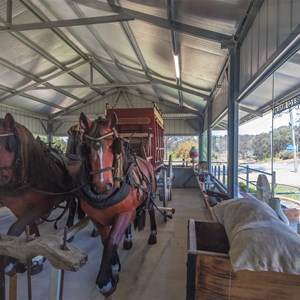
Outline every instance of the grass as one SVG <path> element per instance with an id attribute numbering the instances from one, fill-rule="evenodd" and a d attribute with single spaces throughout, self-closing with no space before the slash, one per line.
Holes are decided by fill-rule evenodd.
<path id="1" fill-rule="evenodd" d="M 277 184 L 275 188 L 275 192 L 280 198 L 280 196 L 284 196 L 284 197 L 299 201 L 299 189 L 296 187 L 289 186 L 287 185 L 283 185 Z"/>

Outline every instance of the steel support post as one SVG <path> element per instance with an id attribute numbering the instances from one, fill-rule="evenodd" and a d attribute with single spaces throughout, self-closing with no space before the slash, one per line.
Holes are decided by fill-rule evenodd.
<path id="1" fill-rule="evenodd" d="M 236 91 L 238 91 L 239 69 L 239 49 L 233 48 L 230 55 L 229 71 L 228 94 L 228 159 L 227 157 L 228 165 L 228 179 L 227 188 L 228 194 L 230 198 L 236 198 L 238 195 L 238 128 L 239 124 L 238 113 L 238 103 L 235 98 Z"/>
<path id="2" fill-rule="evenodd" d="M 208 103 L 208 114 L 207 123 L 208 121 L 207 130 L 207 156 L 208 170 L 212 170 L 212 164 L 211 157 L 212 153 L 211 149 L 212 139 L 212 128 L 211 130 L 212 122 L 212 104 L 210 100 Z"/>

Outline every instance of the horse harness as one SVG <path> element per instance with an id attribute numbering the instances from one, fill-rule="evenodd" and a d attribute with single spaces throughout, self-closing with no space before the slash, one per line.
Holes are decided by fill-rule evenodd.
<path id="1" fill-rule="evenodd" d="M 8 133 L 4 133 L 0 134 L 0 138 L 6 138 L 5 149 L 6 151 L 10 152 L 14 152 L 16 153 L 13 164 L 12 164 L 9 166 L 0 166 L 0 170 L 6 169 L 10 169 L 17 168 L 20 164 L 21 161 L 20 156 L 20 151 L 18 151 L 19 149 L 20 141 L 16 132 L 12 132 Z"/>
<path id="2" fill-rule="evenodd" d="M 113 206 L 122 201 L 128 196 L 132 188 L 136 189 L 138 198 L 141 193 L 147 193 L 146 209 L 148 207 L 151 200 L 152 183 L 145 175 L 139 167 L 136 156 L 130 148 L 128 142 L 126 147 L 114 127 L 112 130 L 105 134 L 94 137 L 86 134 L 82 134 L 80 147 L 78 150 L 78 154 L 82 157 L 84 162 L 82 166 L 80 180 L 83 187 L 81 191 L 90 205 L 97 209 L 104 209 Z M 113 138 L 112 148 L 114 155 L 114 159 L 112 167 L 108 167 L 97 170 L 92 170 L 86 158 L 88 155 L 88 147 L 84 141 L 84 138 L 94 142 L 95 151 L 102 147 L 101 143 L 112 136 Z M 108 196 L 93 195 L 90 188 L 91 183 L 90 180 L 91 176 L 103 173 L 101 172 L 112 171 L 114 182 L 118 182 L 119 186 Z M 143 185 L 143 182 L 146 186 L 146 189 Z"/>

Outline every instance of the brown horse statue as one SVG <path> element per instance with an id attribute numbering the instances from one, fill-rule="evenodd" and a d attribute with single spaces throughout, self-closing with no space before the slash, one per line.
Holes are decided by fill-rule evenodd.
<path id="1" fill-rule="evenodd" d="M 35 233 L 38 237 L 39 233 L 36 221 L 48 214 L 60 203 L 73 199 L 74 195 L 69 192 L 78 189 L 79 183 L 79 173 L 82 162 L 78 159 L 71 160 L 66 158 L 59 151 L 54 151 L 38 139 L 35 139 L 28 129 L 15 121 L 12 115 L 8 113 L 5 117 L 0 119 L 0 202 L 11 210 L 17 219 L 9 228 L 7 234 L 17 236 L 21 235 L 28 224 L 31 234 Z M 10 264 L 6 270 L 9 272 L 14 265 Z"/>
<path id="2" fill-rule="evenodd" d="M 118 274 L 121 267 L 117 251 L 120 242 L 125 232 L 126 234 L 125 240 L 129 237 L 130 227 L 132 222 L 141 230 L 145 222 L 145 212 L 148 211 L 150 215 L 151 231 L 148 241 L 149 244 L 155 244 L 157 231 L 155 219 L 155 213 L 153 205 L 153 199 L 156 187 L 153 166 L 147 161 L 134 155 L 125 142 L 119 138 L 115 126 L 117 122 L 117 118 L 114 113 L 109 120 L 99 118 L 92 122 L 81 112 L 79 122 L 81 129 L 81 138 L 82 142 L 79 152 L 83 161 L 81 173 L 81 181 L 83 197 L 81 199 L 81 206 L 85 212 L 93 222 L 100 234 L 102 242 L 104 247 L 100 269 L 96 281 L 97 287 L 104 296 L 108 296 L 115 291 L 118 281 Z"/>

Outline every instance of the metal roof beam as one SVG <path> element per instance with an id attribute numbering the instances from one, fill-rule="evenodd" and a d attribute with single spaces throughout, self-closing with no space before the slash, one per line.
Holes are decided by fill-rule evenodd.
<path id="1" fill-rule="evenodd" d="M 295 53 L 287 62 L 295 64 L 300 65 L 300 53 Z"/>
<path id="2" fill-rule="evenodd" d="M 261 83 L 278 69 L 282 64 L 288 60 L 288 58 L 295 54 L 299 50 L 300 36 L 299 31 L 300 33 L 300 23 L 294 30 L 269 58 L 266 62 L 261 68 L 240 91 L 236 99 L 238 102 L 242 102 L 244 98 L 245 98 L 255 90 Z"/>
<path id="3" fill-rule="evenodd" d="M 149 69 L 145 61 L 145 60 L 136 40 L 133 35 L 130 28 L 127 23 L 123 23 L 121 24 L 126 34 L 127 38 L 133 49 L 140 63 L 147 78 L 148 79 L 151 81 L 152 77 L 149 71 Z M 161 100 L 161 97 L 155 85 L 152 85 L 152 87 L 157 97 Z"/>
<path id="4" fill-rule="evenodd" d="M 224 34 L 204 29 L 196 27 L 175 21 L 171 23 L 166 19 L 150 15 L 115 5 L 110 5 L 99 1 L 73 0 L 73 2 L 82 5 L 92 8 L 104 11 L 114 12 L 119 14 L 124 13 L 142 21 L 147 22 L 156 26 L 175 31 L 180 32 L 194 36 L 217 42 L 220 42 L 228 40 L 232 40 L 232 36 Z"/>
<path id="5" fill-rule="evenodd" d="M 51 115 L 50 117 L 51 119 L 55 119 L 59 117 L 63 116 L 71 112 L 79 109 L 88 105 L 92 104 L 96 102 L 104 99 L 116 93 L 116 89 L 111 89 L 113 90 L 106 91 L 104 94 L 95 96 L 95 97 L 84 104 L 78 104 L 78 103 L 71 105 L 66 108 L 63 109 L 59 112 Z"/>
<path id="6" fill-rule="evenodd" d="M 0 89 L 1 89 L 12 94 L 9 95 L 9 99 L 12 95 L 20 95 L 23 97 L 27 98 L 36 102 L 44 104 L 58 109 L 63 109 L 63 107 L 47 101 L 45 101 L 41 99 L 25 93 L 19 93 L 19 91 L 14 90 L 16 89 L 9 88 L 0 84 Z M 5 96 L 1 98 L 0 99 L 0 103 L 6 100 L 6 96 Z"/>
<path id="7" fill-rule="evenodd" d="M 83 61 L 76 64 L 68 68 L 53 75 L 46 77 L 48 78 L 41 79 L 32 75 L 30 77 L 27 72 L 20 68 L 16 66 L 12 65 L 6 61 L 2 59 L 0 59 L 0 64 L 1 64 L 14 71 L 22 75 L 35 81 L 37 82 L 18 90 L 15 90 L 12 94 L 4 96 L 5 97 L 0 98 L 0 103 L 4 101 L 17 95 L 23 94 L 25 92 L 29 90 L 34 90 L 37 86 L 38 85 L 43 84 L 48 85 L 44 88 L 54 90 L 71 98 L 78 102 L 85 103 L 83 100 L 67 92 L 62 90 L 61 91 L 59 87 L 56 87 L 46 82 L 66 73 L 68 73 L 77 68 L 87 63 L 87 62 Z"/>
<path id="8" fill-rule="evenodd" d="M 204 94 L 206 93 L 196 91 L 191 89 L 180 86 L 179 85 L 168 82 L 161 79 L 150 77 L 152 78 L 149 78 L 145 75 L 138 73 L 138 72 L 127 69 L 126 68 L 126 73 L 133 76 L 143 79 L 147 80 L 148 79 L 150 80 L 151 84 L 158 84 L 162 85 L 179 90 L 197 96 L 202 97 L 204 101 L 208 101 L 206 100 L 210 98 L 209 94 Z M 99 64 L 103 64 L 101 60 L 97 60 L 95 59 Z"/>
<path id="9" fill-rule="evenodd" d="M 88 82 L 80 76 L 72 71 L 68 71 L 68 69 L 65 65 L 60 62 L 55 58 L 48 53 L 46 52 L 35 43 L 28 39 L 24 34 L 17 32 L 16 33 L 12 32 L 11 35 L 12 35 L 17 39 L 19 40 L 31 49 L 39 54 L 47 60 L 52 63 L 60 69 L 65 72 L 68 72 L 70 76 L 71 76 L 84 84 L 88 84 Z M 99 91 L 95 89 L 94 91 L 101 95 L 103 94 Z"/>
<path id="10" fill-rule="evenodd" d="M 125 14 L 115 15 L 98 17 L 82 18 L 65 20 L 53 21 L 49 21 L 33 23 L 18 24 L 14 25 L 15 24 L 9 24 L 5 26 L 0 26 L 0 31 L 14 32 L 18 31 L 37 30 L 61 27 L 80 26 L 95 24 L 100 24 L 117 22 L 128 21 L 134 20 L 134 18 Z"/>
<path id="11" fill-rule="evenodd" d="M 187 107 L 179 107 L 178 104 L 173 103 L 164 99 L 163 100 L 163 105 L 171 108 L 174 109 L 178 110 L 183 113 L 190 113 L 198 116 L 202 116 L 201 112 L 195 108 L 196 109 L 192 109 Z M 141 95 L 136 92 L 132 90 L 129 90 L 127 91 L 129 94 L 138 95 L 144 98 L 149 101 L 162 104 L 161 103 L 160 100 L 153 96 L 154 95 L 145 94 L 145 93 Z"/>
<path id="12" fill-rule="evenodd" d="M 199 111 L 199 108 L 191 105 L 188 106 L 190 107 L 185 106 L 181 107 L 176 103 L 174 102 L 168 101 L 163 98 L 163 103 L 157 98 L 155 96 L 148 94 L 144 93 L 141 95 L 142 94 L 138 94 L 139 96 L 144 98 L 145 99 L 159 104 L 163 104 L 164 106 L 168 106 L 178 111 L 178 110 L 185 113 L 192 113 L 198 115 L 202 115 L 202 113 L 203 112 Z M 138 95 L 137 94 L 134 90 L 129 90 L 128 88 L 127 92 L 130 94 Z M 174 101 L 176 100 L 174 97 Z"/>
<path id="13" fill-rule="evenodd" d="M 184 92 L 197 96 L 202 97 L 204 101 L 207 101 L 209 99 L 209 95 L 198 92 L 178 85 L 163 81 L 164 80 L 155 79 L 151 79 L 152 83 L 154 83 L 164 85 L 168 87 L 176 89 L 180 91 Z"/>
<path id="14" fill-rule="evenodd" d="M 159 84 L 168 86 L 173 88 L 183 90 L 181 91 L 185 92 L 208 99 L 210 96 L 211 90 L 209 89 L 203 89 L 199 87 L 193 86 L 190 85 L 190 87 L 195 89 L 199 91 L 196 91 L 188 88 L 177 86 L 177 84 L 173 84 L 167 81 L 172 81 L 172 78 L 168 78 L 161 75 L 151 70 L 148 71 L 151 77 L 151 78 L 136 71 L 128 68 L 123 68 L 123 71 L 128 74 L 145 80 L 149 80 L 154 84 Z M 101 66 L 106 66 L 107 61 L 96 58 L 93 58 L 96 63 L 103 65 Z M 181 84 L 183 84 L 187 85 L 189 84 L 181 80 Z M 155 76 L 155 78 L 153 77 L 151 76 Z"/>
<path id="15" fill-rule="evenodd" d="M 7 0 L 6 9 L 6 18 L 7 24 L 11 24 L 12 22 L 12 14 L 13 4 L 12 2 L 14 1 L 10 0 Z"/>
<path id="16" fill-rule="evenodd" d="M 237 41 L 237 47 L 241 47 L 240 46 L 243 42 L 256 17 L 259 12 L 261 7 L 264 2 L 264 0 L 252 0 L 250 4 L 243 20 L 239 26 L 234 37 L 234 40 Z"/>
<path id="17" fill-rule="evenodd" d="M 111 88 L 124 87 L 131 86 L 148 85 L 152 83 L 149 81 L 144 81 L 142 82 L 121 82 L 117 83 L 97 84 L 89 84 L 85 85 L 81 84 L 77 85 L 75 84 L 71 85 L 49 86 L 36 86 L 29 89 L 33 90 L 40 90 L 59 89 L 70 89 L 89 88 Z"/>
<path id="18" fill-rule="evenodd" d="M 67 89 L 72 88 L 76 89 L 83 88 L 100 88 L 98 89 L 105 88 L 127 87 L 133 86 L 148 85 L 163 85 L 167 86 L 171 88 L 177 89 L 180 91 L 195 95 L 203 98 L 203 101 L 206 101 L 209 96 L 177 85 L 159 80 L 157 79 L 152 79 L 151 77 L 150 81 L 134 82 L 122 82 L 116 83 L 98 84 L 74 85 L 76 84 L 71 85 L 49 86 L 37 86 L 37 84 L 45 84 L 43 83 L 36 83 L 29 87 L 24 88 L 27 90 L 38 90 L 59 89 Z"/>
<path id="19" fill-rule="evenodd" d="M 66 45 L 67 45 L 77 53 L 81 57 L 85 60 L 88 61 L 90 60 L 90 57 L 86 56 L 88 55 L 76 46 L 74 42 L 73 42 L 64 34 L 60 28 L 52 28 L 52 31 L 58 35 Z M 20 2 L 32 12 L 37 18 L 43 22 L 49 21 L 48 17 L 37 7 L 31 2 L 20 0 Z M 106 80 L 112 82 L 111 78 L 98 66 L 94 66 L 94 69 L 98 71 Z M 48 8 L 54 16 L 58 19 L 59 19 L 59 17 L 48 5 Z M 46 3 L 43 4 L 46 5 Z"/>
<path id="20" fill-rule="evenodd" d="M 261 112 L 255 111 L 246 107 L 245 107 L 241 105 L 239 106 L 242 111 L 246 112 L 259 117 L 262 117 L 263 115 Z"/>
<path id="21" fill-rule="evenodd" d="M 126 74 L 124 71 L 124 67 L 122 66 L 112 50 L 109 47 L 98 32 L 97 32 L 93 26 L 90 25 L 86 27 L 88 28 L 88 29 L 97 41 L 102 47 L 110 57 L 118 69 L 119 71 L 123 71 Z M 73 2 L 69 1 L 68 3 L 71 9 L 80 17 L 84 17 L 84 15 L 80 8 L 75 4 Z"/>

